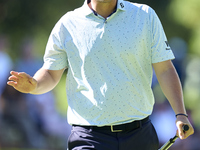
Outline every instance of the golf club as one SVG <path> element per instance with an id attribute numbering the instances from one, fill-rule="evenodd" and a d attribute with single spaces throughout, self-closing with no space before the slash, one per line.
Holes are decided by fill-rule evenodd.
<path id="1" fill-rule="evenodd" d="M 170 148 L 175 142 L 175 140 L 179 137 L 176 135 L 172 138 L 162 146 L 159 150 L 168 150 L 168 148 Z M 184 132 L 189 130 L 189 126 L 187 125 L 183 125 L 182 129 L 183 129 Z"/>

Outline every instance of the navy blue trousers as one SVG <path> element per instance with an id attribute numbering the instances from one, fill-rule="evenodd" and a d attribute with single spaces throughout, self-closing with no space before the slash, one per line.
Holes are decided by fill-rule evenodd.
<path id="1" fill-rule="evenodd" d="M 158 139 L 157 134 L 150 120 L 138 128 L 133 130 L 126 131 L 120 132 L 98 131 L 94 131 L 91 126 L 91 128 L 90 129 L 78 126 L 74 126 L 73 125 L 71 134 L 68 140 L 68 149 L 71 150 L 158 150 L 159 146 L 159 142 Z"/>

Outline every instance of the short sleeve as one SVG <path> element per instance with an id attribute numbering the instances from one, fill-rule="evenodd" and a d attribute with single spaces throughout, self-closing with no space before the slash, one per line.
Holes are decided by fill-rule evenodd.
<path id="1" fill-rule="evenodd" d="M 50 35 L 47 43 L 45 52 L 44 57 L 44 63 L 43 68 L 51 70 L 58 70 L 69 67 L 68 66 L 68 61 L 66 51 L 63 45 L 64 45 L 65 37 L 66 36 L 65 34 L 64 27 L 61 22 L 61 19 L 55 26 L 52 31 Z"/>
<path id="2" fill-rule="evenodd" d="M 156 63 L 164 61 L 173 59 L 175 58 L 173 53 L 168 43 L 164 30 L 160 21 L 157 15 L 153 9 L 151 9 L 151 26 L 152 46 L 151 44 L 152 56 L 151 54 L 152 63 Z"/>

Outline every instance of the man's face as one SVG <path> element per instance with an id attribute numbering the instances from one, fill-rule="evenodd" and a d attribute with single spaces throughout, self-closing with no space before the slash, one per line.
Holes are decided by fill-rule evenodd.
<path id="1" fill-rule="evenodd" d="M 94 1 L 102 3 L 107 3 L 116 2 L 116 0 L 94 0 Z"/>

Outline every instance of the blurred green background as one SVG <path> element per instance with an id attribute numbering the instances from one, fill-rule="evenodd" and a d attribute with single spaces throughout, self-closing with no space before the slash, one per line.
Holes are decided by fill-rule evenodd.
<path id="1" fill-rule="evenodd" d="M 143 3 L 152 7 L 158 15 L 161 21 L 168 39 L 177 59 L 174 63 L 175 63 L 182 82 L 186 106 L 191 120 L 195 128 L 195 140 L 200 142 L 199 134 L 200 126 L 200 71 L 200 1 L 198 0 L 132 0 L 132 2 Z M 67 12 L 81 6 L 85 1 L 81 0 L 10 0 L 0 0 L 0 36 L 6 39 L 8 43 L 6 48 L 6 52 L 10 57 L 14 65 L 12 68 L 18 71 L 16 65 L 22 57 L 24 48 L 23 44 L 28 42 L 31 43 L 31 52 L 34 58 L 42 62 L 45 47 L 50 33 L 55 24 L 60 18 L 63 15 Z M 65 89 L 65 76 L 63 76 L 60 82 L 53 92 L 55 96 L 56 102 L 55 100 L 56 111 L 60 116 L 66 119 L 67 103 Z M 160 90 L 159 85 L 155 84 L 153 88 L 158 106 L 166 101 Z M 0 149 L 12 147 L 16 145 L 16 147 L 23 147 L 22 144 L 12 143 L 12 142 L 4 144 L 5 140 L 0 137 Z M 48 141 L 58 141 L 55 145 L 59 145 L 60 149 L 64 149 L 65 144 L 58 144 L 59 138 L 55 140 L 55 137 L 51 136 Z M 198 150 L 197 149 L 186 146 L 188 150 Z M 49 149 L 57 149 L 52 145 L 51 145 Z M 18 140 L 14 139 L 10 140 L 18 143 Z M 3 129 L 0 127 L 0 136 Z M 1 135 L 7 134 L 5 133 Z M 186 141 L 187 145 L 189 145 Z"/>

